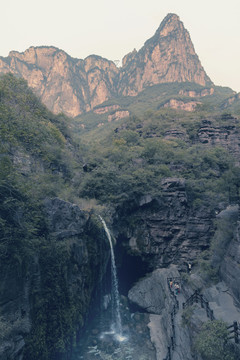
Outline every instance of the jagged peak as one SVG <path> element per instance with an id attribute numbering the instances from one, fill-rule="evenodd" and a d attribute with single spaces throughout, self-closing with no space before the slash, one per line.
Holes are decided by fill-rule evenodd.
<path id="1" fill-rule="evenodd" d="M 183 31 L 184 29 L 183 23 L 180 20 L 179 16 L 173 13 L 169 13 L 163 20 L 160 25 L 155 34 L 155 35 L 166 36 L 171 32 L 177 29 L 182 28 Z"/>
<path id="2" fill-rule="evenodd" d="M 55 52 L 64 52 L 64 50 L 62 50 L 54 46 L 30 46 L 30 47 L 25 50 L 26 51 L 21 52 L 14 50 L 9 52 L 9 57 L 19 56 L 26 55 L 26 54 L 35 52 L 40 50 L 41 51 L 47 51 L 51 54 Z"/>
<path id="3" fill-rule="evenodd" d="M 160 25 L 166 25 L 164 24 L 172 21 L 179 21 L 180 23 L 180 18 L 177 14 L 173 13 L 168 13 L 162 21 Z"/>
<path id="4" fill-rule="evenodd" d="M 160 25 L 153 36 L 144 43 L 144 47 L 145 46 L 152 43 L 152 41 L 158 41 L 159 38 L 168 36 L 171 33 L 178 29 L 178 30 L 187 31 L 184 27 L 184 26 L 179 17 L 179 16 L 173 13 L 170 13 L 166 15 L 166 16 L 160 24 Z"/>

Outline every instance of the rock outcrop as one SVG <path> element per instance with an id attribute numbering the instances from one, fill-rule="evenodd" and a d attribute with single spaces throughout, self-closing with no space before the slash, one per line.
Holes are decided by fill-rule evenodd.
<path id="1" fill-rule="evenodd" d="M 239 303 L 240 301 L 240 224 L 238 221 L 236 231 L 234 235 L 235 235 L 226 251 L 224 258 L 221 264 L 220 270 L 221 276 L 222 278 L 229 287 L 231 290 L 235 298 Z"/>
<path id="2" fill-rule="evenodd" d="M 15 51 L 10 52 L 7 58 L 0 57 L 0 73 L 10 72 L 27 80 L 28 84 L 40 98 L 43 103 L 54 113 L 62 112 L 69 116 L 74 117 L 84 112 L 90 111 L 103 102 L 117 95 L 134 96 L 147 87 L 161 83 L 190 82 L 204 86 L 213 84 L 205 72 L 196 54 L 188 32 L 176 14 L 168 14 L 152 38 L 146 41 L 144 45 L 138 52 L 135 50 L 123 58 L 123 64 L 121 68 L 116 67 L 115 63 L 96 55 L 92 55 L 83 60 L 73 58 L 63 51 L 55 47 L 31 47 L 22 53 Z"/>
<path id="3" fill-rule="evenodd" d="M 181 95 L 193 98 L 198 97 L 203 97 L 212 95 L 214 92 L 214 88 L 209 88 L 211 89 L 204 89 L 199 91 L 189 90 L 181 90 L 179 91 L 179 95 Z"/>
<path id="4" fill-rule="evenodd" d="M 204 120 L 200 128 L 199 128 L 197 136 L 195 140 L 207 146 L 219 146 L 224 148 L 230 152 L 235 158 L 237 164 L 239 164 L 240 146 L 239 139 L 240 141 L 240 133 L 237 126 L 234 125 L 234 119 L 230 114 L 231 125 L 227 125 L 217 126 L 212 123 L 211 120 Z"/>
<path id="5" fill-rule="evenodd" d="M 180 110 L 189 111 L 191 112 L 195 110 L 197 106 L 198 105 L 202 103 L 198 101 L 196 101 L 184 102 L 180 100 L 175 99 L 171 99 L 163 105 L 165 106 L 163 107 L 168 108 L 178 109 Z"/>
<path id="6" fill-rule="evenodd" d="M 177 264 L 186 269 L 186 262 L 194 260 L 201 251 L 208 248 L 213 229 L 212 226 L 212 219 L 214 215 L 206 207 L 191 211 L 188 201 L 184 180 L 176 178 L 167 178 L 162 181 L 162 189 L 161 196 L 152 198 L 151 196 L 147 196 L 141 199 L 136 207 L 128 210 L 124 208 L 125 213 L 122 217 L 124 225 L 118 220 L 117 228 L 119 229 L 119 240 L 127 252 L 133 256 L 137 256 L 141 257 L 143 261 L 148 263 L 150 269 L 161 267 L 165 267 L 171 264 Z"/>
<path id="7" fill-rule="evenodd" d="M 125 110 L 117 110 L 119 111 L 115 111 L 113 114 L 109 115 L 108 116 L 108 122 L 117 121 L 120 119 L 124 118 L 128 118 L 130 115 L 129 111 Z"/>
<path id="8" fill-rule="evenodd" d="M 148 326 L 150 333 L 151 342 L 153 343 L 156 353 L 156 360 L 161 360 L 166 358 L 169 353 L 168 353 L 173 341 L 175 344 L 175 352 L 171 351 L 171 358 L 181 360 L 193 360 L 191 352 L 191 340 L 188 329 L 184 328 L 181 323 L 181 314 L 182 302 L 184 298 L 182 294 L 179 294 L 178 297 L 174 297 L 173 293 L 168 287 L 168 278 L 179 278 L 180 275 L 176 266 L 171 266 L 166 269 L 157 269 L 133 286 L 128 293 L 128 297 L 130 301 L 136 303 L 144 311 L 150 314 Z M 176 299 L 178 302 L 179 306 L 177 306 Z M 173 331 L 175 335 L 173 338 Z"/>

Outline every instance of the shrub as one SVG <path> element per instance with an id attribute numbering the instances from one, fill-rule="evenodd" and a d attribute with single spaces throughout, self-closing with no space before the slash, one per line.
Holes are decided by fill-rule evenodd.
<path id="1" fill-rule="evenodd" d="M 202 355 L 203 360 L 237 360 L 237 357 L 235 357 L 234 353 L 229 344 L 227 339 L 228 337 L 227 324 L 220 320 L 216 320 L 214 321 L 209 321 L 203 324 L 201 330 L 195 343 L 195 347 L 196 351 Z"/>

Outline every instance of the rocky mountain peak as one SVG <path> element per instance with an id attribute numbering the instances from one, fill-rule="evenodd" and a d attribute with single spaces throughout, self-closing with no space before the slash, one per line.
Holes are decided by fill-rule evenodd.
<path id="1" fill-rule="evenodd" d="M 173 31 L 178 29 L 182 29 L 184 28 L 183 24 L 180 20 L 179 16 L 175 14 L 171 13 L 169 13 L 164 19 L 161 23 L 159 27 L 156 32 L 159 36 L 166 36 Z"/>
<path id="2" fill-rule="evenodd" d="M 0 57 L 0 73 L 11 72 L 27 80 L 29 85 L 49 109 L 55 113 L 63 112 L 67 115 L 73 117 L 90 110 L 107 100 L 118 95 L 125 96 L 135 96 L 144 89 L 150 86 L 164 83 L 187 82 L 198 84 L 204 86 L 213 84 L 205 72 L 198 58 L 188 32 L 176 14 L 169 13 L 164 19 L 155 33 L 144 45 L 139 51 L 135 49 L 124 57 L 121 68 L 117 68 L 113 61 L 108 60 L 96 55 L 91 55 L 83 60 L 73 58 L 63 51 L 53 46 L 31 47 L 22 53 L 15 51 L 10 52 L 7 58 Z"/>
<path id="3" fill-rule="evenodd" d="M 173 14 L 168 14 L 164 19 L 155 33 L 154 36 L 147 40 L 142 48 L 136 53 L 130 53 L 123 63 L 123 70 L 120 79 L 120 93 L 127 96 L 136 95 L 146 87 L 162 83 L 185 82 L 192 82 L 205 86 L 211 84 L 213 84 L 205 72 L 195 51 L 189 34 L 177 15 Z"/>

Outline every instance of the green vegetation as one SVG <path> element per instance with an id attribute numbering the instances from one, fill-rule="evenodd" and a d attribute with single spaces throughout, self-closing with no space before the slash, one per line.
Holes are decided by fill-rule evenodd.
<path id="1" fill-rule="evenodd" d="M 78 203 L 89 210 L 93 208 L 103 212 L 104 205 L 110 209 L 136 200 L 143 195 L 161 196 L 161 181 L 167 177 L 178 177 L 186 179 L 188 203 L 194 210 L 204 206 L 214 210 L 220 202 L 226 205 L 238 196 L 240 173 L 234 161 L 225 148 L 209 146 L 195 142 L 196 136 L 211 104 L 206 102 L 206 106 L 193 113 L 179 112 L 169 109 L 160 109 L 159 105 L 182 87 L 182 84 L 164 85 L 145 90 L 136 98 L 123 98 L 117 99 L 122 108 L 130 108 L 131 112 L 137 114 L 125 119 L 97 128 L 96 124 L 102 119 L 93 117 L 88 127 L 72 135 L 69 129 L 69 120 L 62 114 L 56 116 L 49 112 L 30 91 L 25 81 L 8 74 L 0 77 L 0 271 L 2 275 L 8 267 L 15 269 L 16 276 L 19 282 L 30 274 L 36 259 L 42 270 L 40 284 L 32 284 L 30 297 L 32 328 L 26 339 L 25 357 L 29 360 L 35 359 L 46 360 L 57 358 L 65 359 L 75 340 L 76 332 L 84 324 L 83 316 L 89 305 L 89 289 L 83 289 L 79 298 L 69 290 L 68 280 L 77 265 L 74 261 L 67 241 L 62 242 L 50 237 L 43 209 L 43 199 L 58 196 L 63 199 Z M 232 233 L 226 235 L 223 228 L 219 228 L 211 250 L 221 259 L 222 254 L 218 247 L 227 247 L 227 242 Z M 84 234 L 89 254 L 97 252 L 93 240 L 100 234 L 97 221 L 92 225 L 91 236 Z M 211 117 L 212 125 L 224 126 L 230 123 L 239 128 L 239 121 L 226 114 Z M 0 326 L 3 340 L 14 328 L 1 317 Z M 88 264 L 89 268 L 81 269 L 86 277 L 95 264 Z M 227 89 L 219 91 L 219 104 L 226 95 Z M 191 314 L 185 314 L 185 322 L 189 323 Z M 116 352 L 114 358 L 121 359 L 123 355 Z M 126 348 L 126 354 L 131 360 L 131 351 Z M 88 121 L 93 114 L 89 113 L 84 117 Z M 102 351 L 101 356 L 107 358 L 108 354 Z M 197 345 L 201 354 L 205 351 Z M 188 89 L 189 84 L 185 84 L 184 89 Z M 79 123 L 75 120 L 75 130 Z"/>
<path id="2" fill-rule="evenodd" d="M 184 82 L 185 83 L 165 83 L 152 86 L 145 89 L 136 96 L 119 96 L 115 98 L 112 98 L 100 105 L 98 107 L 117 105 L 123 110 L 125 109 L 129 110 L 131 114 L 134 114 L 139 117 L 147 111 L 154 112 L 154 113 L 161 109 L 162 106 L 172 98 L 185 102 L 194 101 L 199 101 L 199 97 L 194 97 L 189 100 L 189 98 L 181 93 L 187 91 L 194 91 L 198 94 L 207 88 L 197 84 Z M 221 107 L 228 97 L 233 96 L 233 92 L 230 88 L 217 86 L 213 86 L 214 90 L 214 94 L 205 96 L 201 98 L 202 105 L 200 105 L 197 109 L 199 113 L 207 115 L 211 112 L 211 115 L 219 113 L 222 111 Z M 80 133 L 88 134 L 88 132 L 95 129 L 98 125 L 103 123 L 108 127 L 112 125 L 107 122 L 106 118 L 106 114 L 100 115 L 91 111 L 78 117 L 74 120 L 75 130 L 77 133 L 79 130 L 79 123 L 85 126 L 80 128 Z M 181 112 L 186 114 L 186 112 L 180 111 Z M 237 109 L 235 105 L 234 110 Z"/>
<path id="3" fill-rule="evenodd" d="M 201 115 L 181 113 L 171 110 L 164 109 L 156 112 L 148 111 L 140 118 L 133 116 L 115 129 L 105 133 L 105 137 L 95 141 L 88 151 L 85 158 L 88 168 L 79 186 L 79 197 L 95 198 L 103 203 L 108 202 L 122 203 L 125 199 L 132 199 L 147 194 L 160 195 L 162 179 L 168 177 L 180 177 L 186 179 L 189 199 L 193 207 L 206 205 L 214 208 L 218 202 L 229 203 L 229 196 L 237 196 L 238 171 L 234 164 L 234 160 L 224 148 L 207 146 L 203 144 L 195 144 L 195 139 L 201 124 Z M 224 124 L 226 118 L 220 117 L 212 120 L 212 124 Z M 170 128 L 176 135 L 171 135 Z"/>
<path id="4" fill-rule="evenodd" d="M 194 304 L 193 306 L 189 306 L 183 310 L 182 315 L 182 326 L 186 327 L 190 327 L 193 314 L 196 306 Z"/>
<path id="5" fill-rule="evenodd" d="M 196 350 L 201 354 L 203 360 L 237 360 L 239 355 L 235 354 L 234 348 L 231 345 L 227 340 L 228 336 L 227 326 L 224 322 L 219 320 L 209 321 L 203 325 L 201 330 L 197 337 L 195 345 Z"/>
<path id="6" fill-rule="evenodd" d="M 75 299 L 68 288 L 67 279 L 69 269 L 67 266 L 70 261 L 71 255 L 68 244 L 59 242 L 49 236 L 42 200 L 48 197 L 60 196 L 67 200 L 72 198 L 74 191 L 72 180 L 79 167 L 78 162 L 79 152 L 78 147 L 72 139 L 67 126 L 67 119 L 62 115 L 56 116 L 49 112 L 38 100 L 28 88 L 26 82 L 21 79 L 14 78 L 10 73 L 0 78 L 0 273 L 4 274 L 10 268 L 15 276 L 20 287 L 23 280 L 32 274 L 33 266 L 37 258 L 40 266 L 44 270 L 41 274 L 41 284 L 32 283 L 30 297 L 32 313 L 32 331 L 26 339 L 25 357 L 30 360 L 37 358 L 42 360 L 52 359 L 58 354 L 64 357 L 66 353 L 73 343 L 77 327 L 83 323 L 82 315 L 86 310 L 89 299 L 88 293 L 84 294 L 86 303 L 82 303 L 77 296 Z M 2 339 L 12 335 L 18 325 L 1 319 L 0 324 Z"/>
<path id="7" fill-rule="evenodd" d="M 1 259 L 18 258 L 20 262 L 25 258 L 26 253 L 29 253 L 31 248 L 35 251 L 35 246 L 39 241 L 39 237 L 45 234 L 45 227 L 41 207 L 41 200 L 48 196 L 57 196 L 70 182 L 77 164 L 76 158 L 68 148 L 68 144 L 71 140 L 67 127 L 66 120 L 63 116 L 53 116 L 38 100 L 29 89 L 25 81 L 21 79 L 17 79 L 10 74 L 0 77 L 0 209 L 0 255 Z M 73 150 L 75 145 L 72 141 Z"/>
<path id="8" fill-rule="evenodd" d="M 33 328 L 26 342 L 25 354 L 26 358 L 31 359 L 37 358 L 41 360 L 53 359 L 56 354 L 64 356 L 66 350 L 70 350 L 74 340 L 74 335 L 76 331 L 76 327 L 83 323 L 82 316 L 82 307 L 68 290 L 67 277 L 68 266 L 71 255 L 68 250 L 66 243 L 59 243 L 51 242 L 49 245 L 46 241 L 41 244 L 40 251 L 40 265 L 43 270 L 41 282 L 42 290 L 40 293 L 38 289 L 32 289 L 32 299 L 34 312 L 32 314 Z"/>

